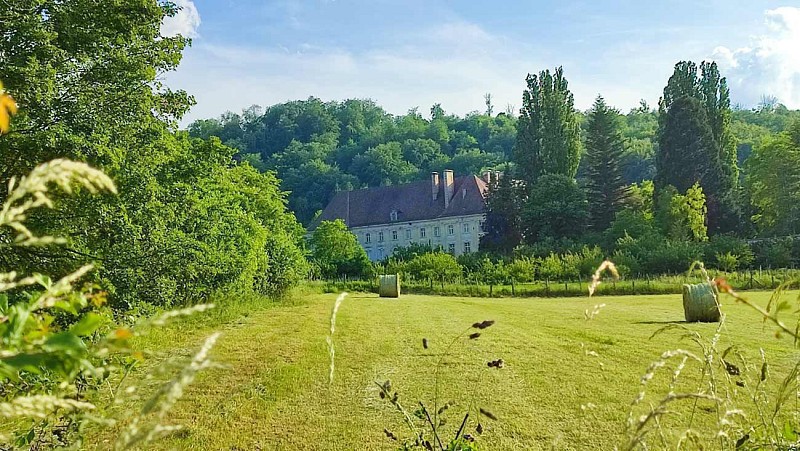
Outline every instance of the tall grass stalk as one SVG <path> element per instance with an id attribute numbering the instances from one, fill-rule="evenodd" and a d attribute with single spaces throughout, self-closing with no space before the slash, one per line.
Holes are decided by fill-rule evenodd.
<path id="1" fill-rule="evenodd" d="M 337 297 L 333 307 L 330 319 L 330 333 L 327 338 L 327 342 L 329 349 L 330 364 L 329 369 L 329 385 L 332 385 L 334 379 L 335 367 L 335 351 L 333 338 L 334 336 L 336 324 L 336 318 L 339 307 L 348 293 L 344 292 Z"/>

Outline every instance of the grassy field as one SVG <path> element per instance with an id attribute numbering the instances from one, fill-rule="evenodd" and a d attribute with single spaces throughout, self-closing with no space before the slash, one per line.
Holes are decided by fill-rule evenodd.
<path id="1" fill-rule="evenodd" d="M 334 295 L 309 294 L 291 304 L 262 308 L 228 321 L 212 357 L 223 366 L 205 371 L 176 406 L 168 421 L 186 426 L 185 432 L 156 443 L 156 449 L 327 450 L 396 449 L 396 445 L 384 436 L 384 427 L 403 437 L 408 435 L 399 415 L 379 395 L 375 381 L 391 380 L 401 399 L 412 411 L 418 399 L 432 405 L 434 386 L 434 367 L 449 342 L 473 322 L 489 319 L 497 321 L 478 338 L 457 343 L 441 368 L 440 400 L 455 400 L 460 406 L 452 409 L 446 429 L 455 431 L 466 408 L 481 406 L 497 415 L 498 421 L 484 420 L 485 431 L 479 442 L 487 449 L 609 449 L 624 442 L 624 428 L 631 402 L 640 391 L 640 378 L 663 351 L 680 348 L 699 352 L 694 344 L 673 332 L 649 339 L 656 330 L 684 319 L 679 295 L 549 299 L 495 299 L 406 296 L 399 300 L 380 299 L 373 295 L 351 295 L 339 309 L 336 333 L 336 368 L 334 385 L 328 386 L 328 355 L 326 341 Z M 776 388 L 796 354 L 790 339 L 777 339 L 772 328 L 745 306 L 724 301 L 728 318 L 718 346 L 721 350 L 736 344 L 747 364 L 729 354 L 744 372 L 760 368 L 759 347 L 763 348 L 770 363 L 769 385 Z M 171 361 L 191 355 L 213 328 L 200 320 L 156 331 L 140 343 L 155 354 L 146 366 L 130 376 L 131 383 L 141 383 L 145 394 L 167 378 L 168 371 L 146 380 L 143 375 L 159 368 L 171 368 Z M 689 424 L 691 401 L 673 405 L 674 412 L 663 422 L 665 441 L 673 441 Z M 654 377 L 642 407 L 662 397 L 677 361 L 672 361 Z M 692 428 L 713 435 L 716 423 L 709 402 L 700 402 L 692 419 Z M 688 363 L 675 391 L 697 391 L 699 366 Z M 749 415 L 756 415 L 748 403 L 752 385 L 740 389 L 731 382 L 728 396 L 737 400 Z M 709 339 L 714 333 L 716 324 L 685 324 Z M 607 304 L 592 320 L 584 319 L 584 312 L 598 303 Z M 487 368 L 486 362 L 500 357 L 506 362 L 503 369 Z M 765 305 L 769 293 L 748 293 L 749 297 Z M 101 436 L 95 448 L 109 447 Z M 422 349 L 422 338 L 429 340 L 429 350 Z M 791 406 L 796 412 L 797 402 L 793 396 Z M 124 403 L 141 403 L 136 398 Z"/>

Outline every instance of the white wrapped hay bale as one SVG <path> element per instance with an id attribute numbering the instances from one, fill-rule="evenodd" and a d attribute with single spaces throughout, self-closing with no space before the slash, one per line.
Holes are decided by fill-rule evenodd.
<path id="1" fill-rule="evenodd" d="M 400 280 L 399 275 L 380 275 L 379 294 L 380 297 L 385 297 L 398 298 L 400 295 Z"/>
<path id="2" fill-rule="evenodd" d="M 716 298 L 716 288 L 708 282 L 697 284 L 683 284 L 683 303 L 685 315 L 686 322 L 719 322 L 721 314 Z"/>

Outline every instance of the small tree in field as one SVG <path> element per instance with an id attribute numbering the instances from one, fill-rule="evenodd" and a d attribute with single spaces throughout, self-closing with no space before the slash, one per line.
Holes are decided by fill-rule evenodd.
<path id="1" fill-rule="evenodd" d="M 342 275 L 359 277 L 368 275 L 372 267 L 368 257 L 358 242 L 356 236 L 350 231 L 342 220 L 338 219 L 334 221 L 322 221 L 312 234 L 310 241 L 312 249 L 312 260 L 318 267 L 322 276 L 326 278 L 334 278 Z"/>
<path id="2" fill-rule="evenodd" d="M 489 293 L 490 297 L 493 293 L 493 289 L 494 285 L 503 284 L 508 278 L 508 270 L 502 259 L 496 263 L 494 263 L 488 258 L 486 258 L 481 262 L 479 276 L 481 281 L 489 286 L 490 290 Z"/>
<path id="3" fill-rule="evenodd" d="M 434 281 L 440 281 L 443 290 L 445 282 L 449 282 L 457 279 L 462 273 L 462 268 L 451 254 L 437 252 L 435 253 L 429 253 L 417 256 L 407 265 L 407 271 L 416 279 L 429 281 L 432 289 Z"/>

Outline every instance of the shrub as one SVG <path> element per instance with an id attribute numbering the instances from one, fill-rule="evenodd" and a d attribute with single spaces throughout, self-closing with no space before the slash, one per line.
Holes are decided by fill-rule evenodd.
<path id="1" fill-rule="evenodd" d="M 450 282 L 462 275 L 462 268 L 451 254 L 436 252 L 417 256 L 406 265 L 408 273 L 417 280 L 424 280 L 429 281 L 432 285 L 434 281 L 440 282 L 443 288 L 445 282 Z"/>
<path id="2" fill-rule="evenodd" d="M 91 423 L 114 424 L 114 419 L 100 417 L 95 400 L 104 400 L 106 387 L 113 381 L 121 385 L 125 375 L 137 362 L 142 354 L 134 352 L 129 341 L 137 330 L 114 326 L 111 311 L 105 305 L 105 294 L 91 284 L 74 288 L 93 268 L 88 264 L 56 281 L 40 273 L 18 278 L 16 272 L 0 273 L 0 338 L 3 354 L 0 364 L 0 415 L 6 420 L 0 427 L 0 442 L 16 449 L 81 448 L 86 426 Z M 16 245 L 33 246 L 62 242 L 58 238 L 37 236 L 25 226 L 24 221 L 34 208 L 53 205 L 49 186 L 54 184 L 71 193 L 73 183 L 91 191 L 116 191 L 108 176 L 84 164 L 65 160 L 55 160 L 37 167 L 27 176 L 10 182 L 8 195 L 0 211 L 0 228 L 10 232 Z M 140 415 L 126 415 L 133 420 L 117 439 L 116 448 L 125 449 L 144 444 L 166 433 L 177 431 L 180 427 L 160 424 L 197 372 L 209 366 L 208 353 L 219 335 L 214 333 L 179 375 L 148 400 Z M 147 322 L 156 326 L 164 324 L 167 320 L 207 309 L 210 305 L 200 305 L 181 311 L 168 312 Z M 8 296 L 24 290 L 23 296 Z"/>
<path id="3" fill-rule="evenodd" d="M 506 266 L 511 283 L 517 282 L 522 283 L 530 282 L 534 280 L 536 268 L 536 261 L 523 257 L 518 259 L 517 259 Z"/>
<path id="4" fill-rule="evenodd" d="M 561 278 L 563 274 L 563 265 L 560 256 L 554 253 L 552 253 L 540 261 L 537 268 L 537 274 L 540 279 L 547 280 L 557 280 Z"/>
<path id="5" fill-rule="evenodd" d="M 636 260 L 642 273 L 653 274 L 678 273 L 687 270 L 693 262 L 701 259 L 703 254 L 703 248 L 701 243 L 686 241 L 672 241 L 658 235 L 648 235 L 636 239 L 627 237 L 620 240 L 617 247 L 620 254 L 629 256 Z"/>
<path id="6" fill-rule="evenodd" d="M 757 243 L 753 246 L 755 251 L 755 261 L 757 265 L 767 268 L 776 268 L 789 267 L 792 262 L 792 238 L 776 238 L 774 239 L 764 240 Z"/>
<path id="7" fill-rule="evenodd" d="M 718 235 L 712 237 L 706 244 L 704 250 L 704 261 L 711 267 L 726 270 L 722 266 L 730 267 L 732 260 L 727 255 L 736 258 L 735 270 L 741 267 L 748 267 L 753 263 L 754 257 L 753 253 L 749 245 L 743 240 L 730 235 Z M 719 256 L 726 260 L 724 263 L 718 259 Z"/>
<path id="8" fill-rule="evenodd" d="M 739 268 L 741 262 L 738 256 L 728 252 L 724 254 L 715 253 L 715 264 L 718 269 L 728 272 L 732 272 Z"/>
<path id="9" fill-rule="evenodd" d="M 577 273 L 582 277 L 591 276 L 604 260 L 604 255 L 599 246 L 588 247 L 590 246 L 585 246 L 578 255 L 577 268 Z"/>

